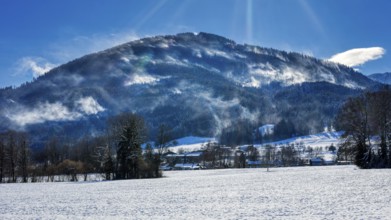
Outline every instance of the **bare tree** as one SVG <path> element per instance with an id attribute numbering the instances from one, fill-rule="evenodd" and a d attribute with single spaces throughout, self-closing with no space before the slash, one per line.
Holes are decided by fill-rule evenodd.
<path id="1" fill-rule="evenodd" d="M 8 182 L 16 182 L 16 172 L 17 162 L 18 150 L 16 140 L 16 132 L 14 131 L 8 131 L 7 134 L 8 142 L 6 152 L 6 158 L 8 162 L 9 178 Z"/>
<path id="2" fill-rule="evenodd" d="M 369 108 L 368 95 L 362 95 L 360 97 L 348 100 L 348 102 L 342 107 L 342 111 L 338 114 L 337 119 L 337 124 L 338 128 L 345 131 L 344 137 L 352 136 L 350 137 L 354 140 L 353 142 L 355 146 L 355 164 L 362 168 L 369 168 L 372 154 L 371 147 L 369 143 L 370 139 L 369 114 Z"/>
<path id="3" fill-rule="evenodd" d="M 30 156 L 29 155 L 29 148 L 27 144 L 27 141 L 26 134 L 21 134 L 20 136 L 18 158 L 18 165 L 20 172 L 20 174 L 22 178 L 22 182 L 26 183 L 27 181 L 28 183 L 28 169 Z"/>
<path id="4" fill-rule="evenodd" d="M 270 145 L 266 145 L 265 148 L 265 161 L 267 168 L 268 173 L 269 171 L 269 169 L 271 161 L 273 161 L 272 156 L 273 158 L 273 147 Z"/>
<path id="5" fill-rule="evenodd" d="M 5 157 L 5 144 L 3 142 L 2 136 L 0 133 L 0 183 L 2 183 L 4 175 Z"/>

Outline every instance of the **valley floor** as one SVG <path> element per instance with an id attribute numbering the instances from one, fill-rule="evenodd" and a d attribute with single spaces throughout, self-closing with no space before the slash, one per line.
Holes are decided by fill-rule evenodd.
<path id="1" fill-rule="evenodd" d="M 95 182 L 80 182 L 76 183 L 64 182 L 58 183 L 0 184 L 0 219 L 132 219 L 274 219 L 390 219 L 391 213 L 391 176 L 390 170 L 361 170 L 353 166 L 323 166 L 314 167 L 272 168 L 269 173 L 264 169 L 232 169 L 188 171 L 170 171 L 164 173 L 165 178 L 153 179 Z"/>

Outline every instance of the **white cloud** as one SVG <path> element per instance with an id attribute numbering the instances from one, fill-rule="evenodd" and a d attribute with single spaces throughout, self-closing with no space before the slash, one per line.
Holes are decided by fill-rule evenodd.
<path id="1" fill-rule="evenodd" d="M 41 57 L 23 57 L 17 62 L 16 66 L 16 70 L 15 74 L 24 74 L 29 73 L 33 75 L 33 77 L 37 77 L 43 75 L 49 71 L 56 66 L 56 65 L 49 62 L 45 59 Z"/>
<path id="2" fill-rule="evenodd" d="M 14 75 L 20 75 L 36 77 L 43 75 L 58 65 L 54 64 L 53 62 L 60 64 L 65 63 L 85 55 L 111 48 L 118 45 L 141 38 L 133 32 L 118 32 L 120 33 L 104 34 L 96 34 L 89 36 L 79 35 L 75 34 L 70 39 L 53 42 L 46 48 L 41 49 L 46 51 L 45 58 L 34 56 L 26 56 L 21 58 L 15 62 L 14 66 L 11 70 Z"/>
<path id="3" fill-rule="evenodd" d="M 44 102 L 46 103 L 41 104 L 37 107 L 33 109 L 29 110 L 24 109 L 24 110 L 12 113 L 8 115 L 9 119 L 14 122 L 18 125 L 23 127 L 30 124 L 42 123 L 46 121 L 66 121 L 75 120 L 83 116 L 77 112 L 71 112 L 67 107 L 62 104 L 58 102 L 52 103 Z"/>
<path id="4" fill-rule="evenodd" d="M 129 86 L 139 84 L 153 84 L 161 80 L 153 76 L 145 74 L 136 74 L 130 78 L 125 82 L 125 86 Z"/>
<path id="5" fill-rule="evenodd" d="M 354 67 L 359 66 L 369 61 L 378 59 L 382 57 L 385 53 L 386 51 L 384 48 L 380 47 L 372 47 L 368 48 L 357 48 L 346 51 L 332 56 L 329 60 L 330 61 L 343 64 L 348 66 L 350 67 Z"/>
<path id="6" fill-rule="evenodd" d="M 19 126 L 23 127 L 27 125 L 34 124 L 42 123 L 48 121 L 70 121 L 77 120 L 81 118 L 86 115 L 92 115 L 106 110 L 92 97 L 84 97 L 76 101 L 74 105 L 74 110 L 70 109 L 62 103 L 58 102 L 51 103 L 47 102 L 38 104 L 35 108 L 29 109 L 21 107 L 19 109 L 8 112 L 6 115 L 9 119 Z"/>
<path id="7" fill-rule="evenodd" d="M 76 103 L 80 111 L 83 112 L 88 115 L 95 114 L 96 114 L 105 110 L 95 99 L 89 96 L 90 97 L 85 97 L 78 100 Z"/>

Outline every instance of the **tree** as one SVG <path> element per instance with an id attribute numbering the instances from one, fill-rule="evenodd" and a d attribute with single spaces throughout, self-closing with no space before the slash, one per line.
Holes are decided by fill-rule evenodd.
<path id="1" fill-rule="evenodd" d="M 354 142 L 350 135 L 349 136 L 345 138 L 344 141 L 339 144 L 337 154 L 338 160 L 345 161 L 345 162 L 352 161 L 352 159 L 354 156 Z"/>
<path id="2" fill-rule="evenodd" d="M 118 140 L 117 149 L 117 163 L 116 178 L 121 179 L 140 178 L 140 166 L 143 162 L 142 154 L 141 145 L 145 140 L 146 136 L 146 129 L 144 121 L 141 117 L 134 114 L 129 113 L 125 113 L 118 116 L 113 120 L 115 125 L 114 129 L 120 132 L 117 135 Z"/>
<path id="3" fill-rule="evenodd" d="M 148 143 L 145 148 L 144 159 L 145 159 L 144 168 L 143 173 L 144 171 L 144 177 L 148 178 L 157 177 L 161 177 L 162 175 L 160 170 L 159 169 L 161 161 L 161 155 L 158 154 L 154 152 L 154 150 L 151 145 L 151 144 Z"/>
<path id="4" fill-rule="evenodd" d="M 282 119 L 282 120 L 277 123 L 274 128 L 274 134 L 275 138 L 279 139 L 290 138 L 296 134 L 296 130 L 294 124 L 289 120 Z"/>
<path id="5" fill-rule="evenodd" d="M 103 166 L 106 180 L 111 180 L 112 178 L 112 174 L 114 171 L 114 165 L 112 157 L 110 152 L 109 152 L 105 154 L 105 160 Z"/>
<path id="6" fill-rule="evenodd" d="M 273 152 L 274 154 L 273 150 L 274 148 L 270 145 L 266 145 L 265 148 L 266 152 L 265 153 L 265 162 L 267 167 L 267 171 L 269 171 L 269 169 L 271 161 L 275 160 L 272 158 L 274 157 Z"/>
<path id="7" fill-rule="evenodd" d="M 219 141 L 222 145 L 233 146 L 244 144 L 246 144 L 253 143 L 254 139 L 254 127 L 255 127 L 252 122 L 245 120 L 240 120 L 234 123 L 229 127 L 224 128 L 221 132 L 220 139 Z"/>
<path id="8" fill-rule="evenodd" d="M 111 150 L 108 144 L 103 145 L 105 146 L 100 146 L 96 147 L 95 152 L 95 156 L 96 160 L 99 164 L 99 167 L 102 172 L 106 175 L 104 176 L 106 180 L 110 180 L 112 179 L 112 175 L 114 172 L 114 164 L 112 156 Z"/>
<path id="9" fill-rule="evenodd" d="M 379 92 L 367 94 L 370 98 L 370 102 L 371 110 L 369 118 L 370 123 L 372 131 L 380 137 L 380 141 L 379 148 L 377 155 L 379 155 L 378 162 L 378 167 L 384 167 L 390 165 L 391 155 L 387 155 L 390 151 L 391 146 L 390 141 L 391 137 L 390 132 L 391 134 L 391 91 L 387 87 Z"/>
<path id="10" fill-rule="evenodd" d="M 287 166 L 298 165 L 298 153 L 295 149 L 294 145 L 292 144 L 290 145 L 282 146 L 281 151 L 281 160 L 284 166 Z"/>
<path id="11" fill-rule="evenodd" d="M 336 119 L 336 125 L 338 129 L 345 131 L 343 136 L 348 140 L 344 144 L 344 148 L 353 150 L 355 164 L 361 168 L 384 167 L 391 167 L 391 111 L 391 90 L 387 87 L 377 92 L 366 93 L 358 97 L 349 99 L 342 107 Z M 380 138 L 379 143 L 372 143 L 370 138 L 375 136 Z"/>
<path id="12" fill-rule="evenodd" d="M 257 161 L 259 158 L 259 152 L 257 148 L 252 145 L 251 145 L 247 147 L 246 151 L 248 159 L 252 161 Z"/>
<path id="13" fill-rule="evenodd" d="M 20 172 L 20 174 L 22 178 L 22 182 L 26 183 L 27 181 L 28 183 L 28 169 L 30 156 L 29 155 L 29 150 L 26 138 L 24 133 L 23 135 L 22 133 L 20 142 L 19 144 L 18 165 Z"/>
<path id="14" fill-rule="evenodd" d="M 161 124 L 159 127 L 158 132 L 155 143 L 156 154 L 155 154 L 153 162 L 154 162 L 153 166 L 155 169 L 155 175 L 157 178 L 160 174 L 159 168 L 162 161 L 161 162 L 162 155 L 166 153 L 168 151 L 169 143 L 170 139 L 171 141 L 171 129 L 167 128 L 169 127 L 164 124 Z"/>
<path id="15" fill-rule="evenodd" d="M 354 140 L 355 148 L 355 164 L 362 168 L 370 168 L 371 152 L 371 147 L 368 145 L 370 137 L 370 131 L 368 119 L 369 109 L 368 95 L 363 95 L 356 98 L 349 99 L 347 103 L 343 106 L 341 111 L 337 117 L 337 127 L 345 132 L 343 136 L 345 137 L 350 136 Z"/>
<path id="16" fill-rule="evenodd" d="M 159 156 L 160 156 L 167 152 L 169 146 L 169 142 L 171 139 L 170 131 L 171 131 L 165 124 L 161 124 L 159 127 L 158 132 L 155 143 L 155 149 L 156 149 Z"/>
<path id="17" fill-rule="evenodd" d="M 332 144 L 331 144 L 328 149 L 328 151 L 330 151 L 334 153 L 336 151 L 336 147 Z"/>
<path id="18" fill-rule="evenodd" d="M 6 150 L 6 158 L 8 162 L 9 178 L 8 182 L 16 182 L 16 172 L 17 162 L 18 150 L 16 140 L 16 134 L 18 134 L 14 131 L 9 131 L 8 133 L 7 131 L 8 144 Z"/>
<path id="19" fill-rule="evenodd" d="M 0 183 L 2 183 L 4 174 L 5 158 L 5 144 L 4 144 L 2 139 L 2 135 L 0 133 Z"/>

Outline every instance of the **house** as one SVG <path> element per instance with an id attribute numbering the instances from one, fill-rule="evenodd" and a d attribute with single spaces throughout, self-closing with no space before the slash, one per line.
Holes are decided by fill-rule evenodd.
<path id="1" fill-rule="evenodd" d="M 313 157 L 315 158 L 311 158 L 310 161 L 310 166 L 319 166 L 323 165 L 323 159 L 320 157 Z"/>
<path id="2" fill-rule="evenodd" d="M 174 169 L 177 170 L 196 170 L 201 169 L 201 166 L 197 163 L 177 163 L 176 165 L 175 163 Z"/>
<path id="3" fill-rule="evenodd" d="M 260 160 L 254 160 L 256 161 L 252 160 L 247 160 L 247 167 L 252 168 L 260 168 L 261 166 L 262 165 Z"/>
<path id="4" fill-rule="evenodd" d="M 192 152 L 180 154 L 172 153 L 174 152 L 169 152 L 163 155 L 164 165 L 162 168 L 167 170 L 171 169 L 182 170 L 189 170 L 200 169 L 201 167 L 199 164 L 202 162 L 203 158 L 203 151 L 194 151 L 196 152 Z"/>

